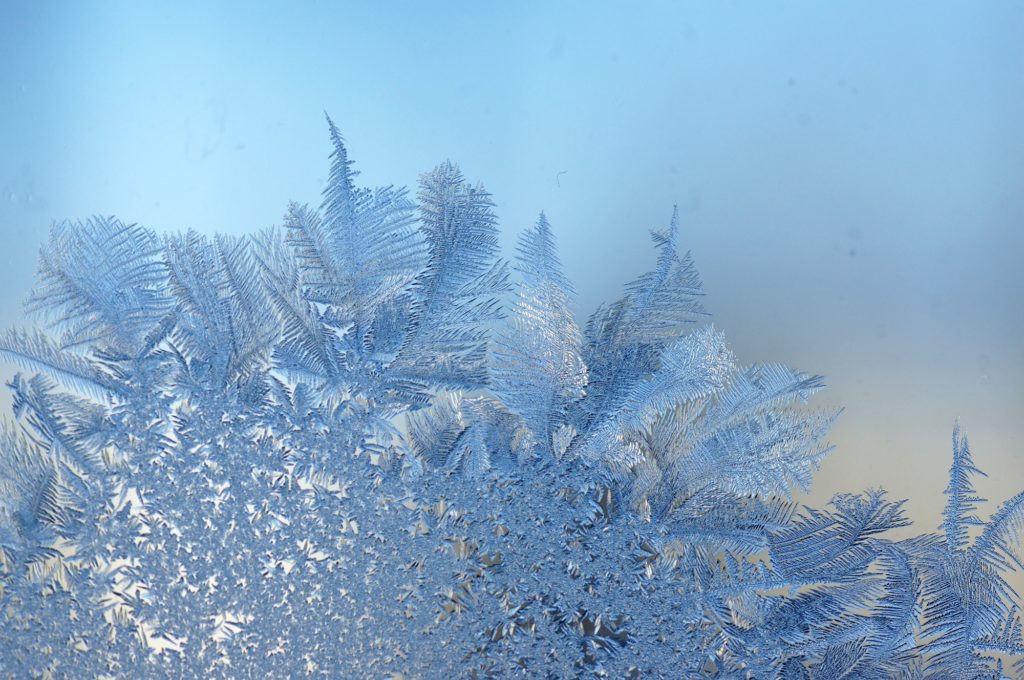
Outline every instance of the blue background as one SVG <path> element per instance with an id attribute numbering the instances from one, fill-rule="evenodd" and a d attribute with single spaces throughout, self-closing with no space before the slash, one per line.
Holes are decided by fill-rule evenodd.
<path id="1" fill-rule="evenodd" d="M 329 144 L 322 112 L 327 109 L 346 136 L 364 184 L 414 184 L 419 173 L 450 157 L 495 194 L 508 255 L 517 234 L 545 209 L 558 235 L 567 272 L 577 285 L 581 319 L 654 261 L 646 230 L 666 224 L 676 202 L 716 319 L 741 361 L 778 360 L 828 377 L 829 388 L 816 402 L 847 407 L 831 438 L 838 448 L 819 474 L 811 500 L 820 504 L 836 491 L 883 485 L 909 502 L 920 531 L 938 525 L 954 418 L 962 416 L 979 465 L 991 474 L 978 488 L 1000 501 L 1024 487 L 1024 266 L 1024 4 L 1016 3 L 515 3 L 4 3 L 0 12 L 0 323 L 22 324 L 21 307 L 50 221 L 105 213 L 162 230 L 245 233 L 279 221 L 289 200 L 317 203 L 326 173 Z"/>

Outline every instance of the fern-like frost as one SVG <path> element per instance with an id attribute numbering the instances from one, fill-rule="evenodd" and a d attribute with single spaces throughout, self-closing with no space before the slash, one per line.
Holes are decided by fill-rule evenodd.
<path id="1" fill-rule="evenodd" d="M 10 380 L 14 420 L 0 425 L 0 675 L 7 677 L 379 677 L 996 678 L 1024 674 L 1021 604 L 1007 577 L 1024 566 L 1024 494 L 1013 496 L 984 521 L 972 478 L 981 474 L 957 425 L 941 532 L 895 539 L 909 525 L 902 503 L 879 490 L 837 495 L 825 509 L 801 508 L 792 499 L 793 488 L 806 490 L 830 446 L 825 437 L 839 412 L 807 407 L 823 378 L 774 363 L 741 366 L 706 317 L 702 286 L 690 254 L 682 250 L 678 210 L 654 236 L 654 268 L 627 285 L 620 299 L 595 311 L 581 330 L 574 316 L 574 289 L 563 273 L 553 229 L 544 214 L 521 235 L 512 267 L 500 257 L 493 198 L 449 162 L 422 176 L 415 204 L 404 188 L 361 188 L 342 136 L 329 118 L 330 170 L 320 207 L 289 205 L 282 224 L 247 237 L 166 235 L 106 217 L 53 226 L 27 306 L 46 327 L 0 334 L 0 357 L 31 373 Z"/>

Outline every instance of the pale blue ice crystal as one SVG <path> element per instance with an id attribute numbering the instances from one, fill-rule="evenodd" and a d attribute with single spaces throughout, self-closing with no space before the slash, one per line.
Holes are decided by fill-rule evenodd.
<path id="1" fill-rule="evenodd" d="M 581 329 L 571 314 L 573 291 L 561 268 L 552 227 L 544 216 L 521 237 L 514 265 L 501 261 L 492 198 L 448 163 L 422 176 L 416 202 L 402 188 L 358 189 L 342 138 L 329 123 L 334 152 L 322 206 L 290 205 L 283 226 L 244 238 L 166 235 L 108 217 L 54 225 L 28 305 L 48 330 L 10 331 L 0 338 L 2 355 L 34 373 L 12 380 L 14 415 L 0 438 L 0 669 L 6 677 L 447 677 L 990 678 L 1024 671 L 1019 600 L 1004 577 L 1024 564 L 1024 493 L 1008 501 L 985 523 L 975 515 L 974 466 L 965 438 L 956 430 L 943 534 L 896 540 L 886 533 L 908 524 L 901 506 L 880 491 L 836 496 L 826 510 L 797 509 L 790 488 L 805 488 L 830 446 L 823 440 L 837 414 L 804 408 L 823 380 L 776 364 L 741 366 L 706 319 L 701 284 L 689 254 L 681 251 L 678 216 L 654 235 L 656 267 L 627 286 L 621 299 L 596 311 Z"/>

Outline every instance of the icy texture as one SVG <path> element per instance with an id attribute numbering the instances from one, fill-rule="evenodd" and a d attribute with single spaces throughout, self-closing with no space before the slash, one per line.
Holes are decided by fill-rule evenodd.
<path id="1" fill-rule="evenodd" d="M 836 496 L 827 510 L 799 509 L 788 498 L 793 485 L 806 488 L 829 446 L 823 440 L 836 414 L 803 407 L 822 380 L 779 365 L 738 366 L 719 332 L 705 325 L 701 285 L 690 256 L 680 250 L 678 216 L 655 235 L 656 268 L 628 285 L 621 299 L 596 311 L 581 330 L 571 313 L 573 291 L 561 269 L 551 225 L 544 216 L 521 237 L 513 269 L 500 259 L 491 197 L 448 163 L 423 176 L 416 205 L 402 188 L 358 189 L 341 135 L 329 123 L 334 155 L 320 210 L 292 204 L 281 228 L 240 239 L 187 233 L 165 237 L 109 217 L 54 226 L 28 304 L 49 330 L 11 331 L 0 337 L 0 354 L 34 373 L 13 379 L 14 417 L 0 435 L 0 670 L 6 677 L 456 677 L 986 678 L 1021 672 L 1021 625 L 1006 572 L 1024 566 L 1024 493 L 1006 502 L 986 523 L 975 517 L 974 467 L 965 438 L 956 432 L 943 534 L 894 541 L 886 532 L 908 525 L 901 507 L 881 491 Z M 514 302 L 501 313 L 515 276 Z"/>

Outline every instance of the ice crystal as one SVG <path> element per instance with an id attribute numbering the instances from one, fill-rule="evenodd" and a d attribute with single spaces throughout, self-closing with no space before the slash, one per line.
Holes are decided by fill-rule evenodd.
<path id="1" fill-rule="evenodd" d="M 823 380 L 776 364 L 741 366 L 707 320 L 692 256 L 681 250 L 678 214 L 655 233 L 656 265 L 580 328 L 571 312 L 574 292 L 560 265 L 553 228 L 544 215 L 522 235 L 513 265 L 501 260 L 491 196 L 447 162 L 422 177 L 416 203 L 403 188 L 360 189 L 340 133 L 329 120 L 333 156 L 321 207 L 291 204 L 281 227 L 243 238 L 166 235 L 108 217 L 54 225 L 27 305 L 45 327 L 0 335 L 0 354 L 32 372 L 12 379 L 14 417 L 0 433 L 0 672 L 9 677 L 457 677 L 990 678 L 1023 670 L 1019 603 L 1005 576 L 1024 565 L 1024 493 L 1007 501 L 986 523 L 975 516 L 974 466 L 966 439 L 956 430 L 943 533 L 896 540 L 886 532 L 908 525 L 901 504 L 879 491 L 836 496 L 827 509 L 796 508 L 789 491 L 809 486 L 836 413 L 805 407 Z"/>

